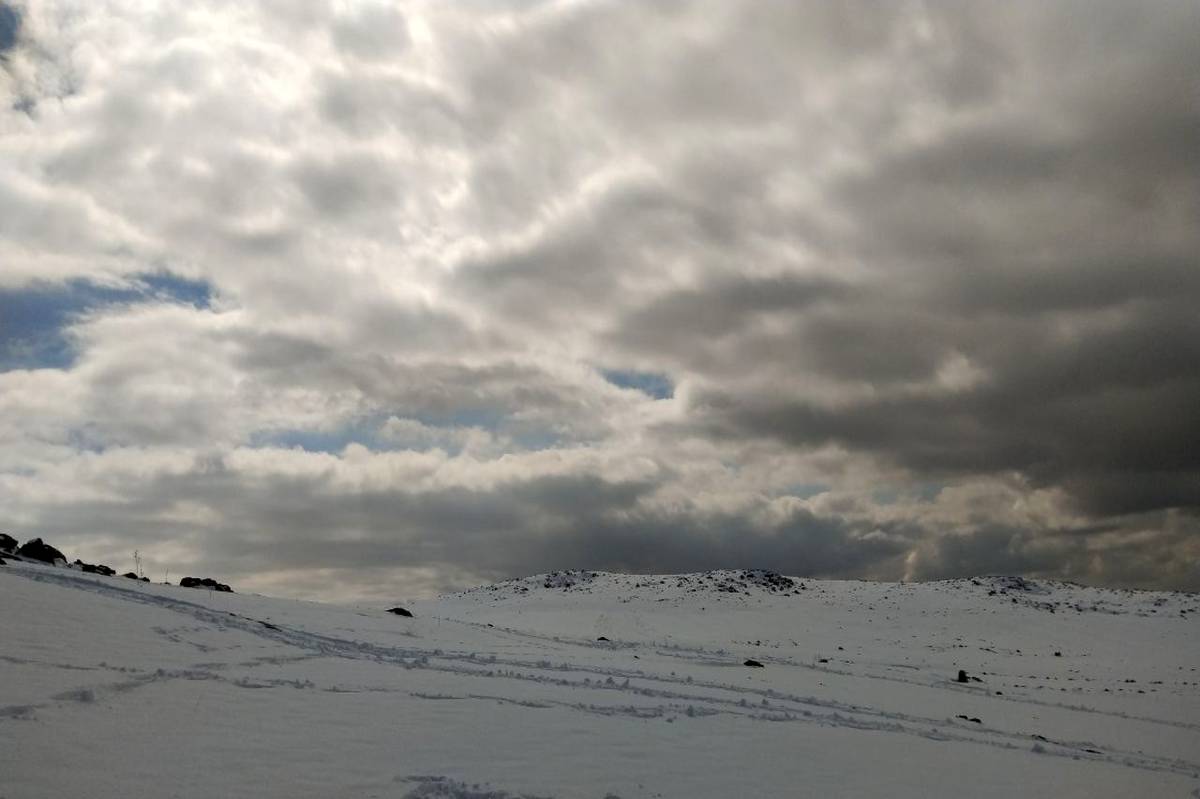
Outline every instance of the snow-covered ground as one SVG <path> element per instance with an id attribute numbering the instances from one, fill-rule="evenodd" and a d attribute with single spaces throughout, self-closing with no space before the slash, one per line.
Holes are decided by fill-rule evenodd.
<path id="1" fill-rule="evenodd" d="M 390 615 L 383 608 L 343 607 L 158 585 L 12 561 L 0 568 L 0 798 L 68 797 L 625 797 L 1013 797 L 1200 797 L 1200 599 L 1193 595 L 1121 592 L 998 578 L 911 585 L 793 580 L 747 571 L 663 577 L 568 573 L 512 581 L 410 605 L 414 619 Z"/>

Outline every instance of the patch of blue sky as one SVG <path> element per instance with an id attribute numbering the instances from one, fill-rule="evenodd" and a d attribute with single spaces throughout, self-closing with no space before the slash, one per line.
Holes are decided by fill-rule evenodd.
<path id="1" fill-rule="evenodd" d="M 19 36 L 22 20 L 21 12 L 8 3 L 0 2 L 0 58 L 5 51 L 15 48 Z"/>
<path id="2" fill-rule="evenodd" d="M 945 486 L 940 483 L 922 482 L 901 488 L 889 487 L 878 489 L 872 492 L 872 498 L 875 503 L 881 505 L 893 505 L 903 500 L 913 500 L 923 502 L 931 502 L 935 500 Z"/>
<path id="3" fill-rule="evenodd" d="M 784 487 L 777 492 L 779 496 L 789 496 L 801 499 L 807 499 L 813 497 L 831 490 L 831 485 L 820 483 L 796 483 Z"/>
<path id="4" fill-rule="evenodd" d="M 467 428 L 477 428 L 493 434 L 506 436 L 512 443 L 514 451 L 527 451 L 551 449 L 562 444 L 565 439 L 559 432 L 533 422 L 514 419 L 511 413 L 503 408 L 476 407 L 472 408 L 460 408 L 440 413 L 427 410 L 409 414 L 398 412 L 391 414 L 399 418 L 411 419 L 429 428 L 451 431 Z M 462 449 L 448 442 L 440 445 L 448 452 L 455 454 Z"/>
<path id="5" fill-rule="evenodd" d="M 514 451 L 537 451 L 553 449 L 564 443 L 564 438 L 555 432 L 545 430 L 541 431 L 524 431 L 510 435 Z"/>
<path id="6" fill-rule="evenodd" d="M 283 428 L 258 431 L 250 435 L 249 446 L 263 448 L 301 449 L 309 452 L 339 454 L 350 444 L 358 444 L 373 450 L 393 449 L 380 435 L 380 428 L 388 418 L 387 414 L 373 413 L 356 417 L 344 423 L 327 429 L 303 428 Z"/>
<path id="7" fill-rule="evenodd" d="M 897 504 L 901 496 L 900 492 L 892 488 L 877 489 L 872 492 L 872 499 L 876 504 L 885 506 Z"/>
<path id="8" fill-rule="evenodd" d="M 934 501 L 945 487 L 943 483 L 923 482 L 912 487 L 910 490 L 914 495 L 922 501 L 929 502 Z"/>
<path id="9" fill-rule="evenodd" d="M 211 307 L 213 296 L 212 286 L 205 281 L 186 278 L 169 272 L 156 272 L 137 275 L 134 279 L 137 286 L 142 290 L 143 296 L 165 302 L 190 305 L 198 309 L 206 309 Z"/>
<path id="10" fill-rule="evenodd" d="M 262 448 L 297 449 L 317 453 L 341 453 L 348 445 L 357 443 L 372 449 L 378 449 L 376 437 L 351 427 L 345 427 L 329 430 L 309 430 L 294 428 L 256 432 L 250 438 L 250 446 Z"/>
<path id="11" fill-rule="evenodd" d="M 455 434 L 465 428 L 479 428 L 497 434 L 506 426 L 504 413 L 492 410 L 451 411 L 444 415 L 424 413 L 378 412 L 364 415 L 327 429 L 284 428 L 259 431 L 251 435 L 248 442 L 251 447 L 293 449 L 316 453 L 340 454 L 349 444 L 357 444 L 376 452 L 441 449 L 452 456 L 460 454 L 464 450 L 465 439 Z M 529 451 L 555 448 L 562 443 L 562 437 L 553 431 L 532 429 L 521 425 L 520 429 L 508 431 L 508 438 L 514 451 Z M 427 433 L 408 440 L 387 435 L 382 430 L 391 417 L 415 420 L 427 429 Z"/>
<path id="12" fill-rule="evenodd" d="M 0 289 L 0 371 L 43 368 L 66 369 L 73 365 L 77 353 L 67 329 L 81 316 L 114 306 L 152 302 L 186 304 L 201 310 L 211 306 L 212 288 L 206 282 L 187 279 L 167 272 L 136 274 L 120 285 L 107 285 L 83 279 L 72 280 L 62 283 L 41 283 L 14 289 Z"/>
<path id="13" fill-rule="evenodd" d="M 638 390 L 656 399 L 668 399 L 674 397 L 674 382 L 664 374 L 631 370 L 601 370 L 602 376 L 610 383 L 622 388 Z"/>
<path id="14" fill-rule="evenodd" d="M 509 415 L 503 408 L 476 407 L 474 408 L 458 408 L 440 413 L 428 409 L 418 413 L 408 413 L 397 411 L 391 414 L 399 418 L 408 418 L 432 428 L 445 428 L 476 427 L 494 432 L 504 425 Z"/>
<path id="15" fill-rule="evenodd" d="M 107 447 L 102 439 L 91 429 L 85 427 L 68 430 L 66 436 L 67 443 L 73 451 L 82 452 L 103 453 Z"/>

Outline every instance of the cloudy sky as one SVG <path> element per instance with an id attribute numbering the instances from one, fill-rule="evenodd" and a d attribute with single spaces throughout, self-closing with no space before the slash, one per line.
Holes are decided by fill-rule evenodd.
<path id="1" fill-rule="evenodd" d="M 71 555 L 128 569 L 137 548 L 150 576 L 214 575 L 242 590 L 340 601 L 411 596 L 569 566 L 659 573 L 754 565 L 802 575 L 918 580 L 987 573 L 1025 573 L 1106 585 L 1200 590 L 1200 6 L 1192 0 L 1045 2 L 389 2 L 0 0 L 0 531 L 47 538 Z"/>

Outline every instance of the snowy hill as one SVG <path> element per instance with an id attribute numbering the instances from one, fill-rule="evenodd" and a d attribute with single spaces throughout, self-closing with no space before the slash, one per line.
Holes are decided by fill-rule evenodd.
<path id="1" fill-rule="evenodd" d="M 1195 595 L 1113 591 L 1001 577 L 919 584 L 812 581 L 751 570 L 657 577 L 565 571 L 504 582 L 424 602 L 403 603 L 413 619 L 387 613 L 387 608 L 341 607 L 162 585 L 14 561 L 0 567 L 0 798 L 54 797 L 564 797 L 915 796 L 1200 797 L 1200 600 Z"/>

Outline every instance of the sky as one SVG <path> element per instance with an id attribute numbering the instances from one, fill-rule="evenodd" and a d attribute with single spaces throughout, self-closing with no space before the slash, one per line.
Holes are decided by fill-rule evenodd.
<path id="1" fill-rule="evenodd" d="M 1200 7 L 1193 0 L 1006 2 L 384 2 L 0 0 L 0 529 L 22 540 L 40 535 L 72 556 L 128 570 L 135 549 L 152 579 L 211 575 L 244 591 L 336 601 L 385 601 L 566 567 L 652 573 L 757 566 L 797 575 L 898 581 L 1013 572 L 1107 586 L 1200 590 Z"/>

